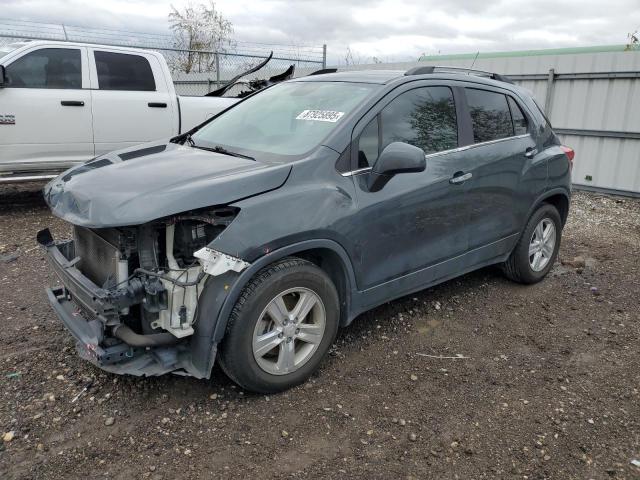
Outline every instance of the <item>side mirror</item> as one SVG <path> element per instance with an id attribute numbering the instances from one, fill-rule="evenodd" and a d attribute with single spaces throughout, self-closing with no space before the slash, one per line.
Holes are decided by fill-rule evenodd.
<path id="1" fill-rule="evenodd" d="M 0 65 L 0 88 L 4 88 L 7 84 L 6 71 L 4 65 Z"/>
<path id="2" fill-rule="evenodd" d="M 426 169 L 426 160 L 424 151 L 418 147 L 402 142 L 393 142 L 384 148 L 375 164 L 373 165 L 368 182 L 369 191 L 378 191 L 395 175 L 400 173 L 421 172 Z"/>

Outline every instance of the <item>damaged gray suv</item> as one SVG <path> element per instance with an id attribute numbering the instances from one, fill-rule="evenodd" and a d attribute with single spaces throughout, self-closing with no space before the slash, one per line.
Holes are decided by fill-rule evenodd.
<path id="1" fill-rule="evenodd" d="M 562 146 L 530 93 L 497 74 L 420 66 L 407 72 L 379 71 L 323 74 L 287 81 L 250 96 L 196 128 L 177 137 L 108 154 L 68 170 L 45 186 L 44 196 L 53 213 L 73 225 L 73 240 L 54 240 L 48 229 L 37 234 L 62 285 L 48 290 L 51 306 L 76 339 L 80 356 L 105 370 L 119 374 L 158 375 L 170 372 L 208 379 L 216 360 L 233 381 L 252 392 L 277 392 L 301 383 L 317 369 L 333 343 L 338 330 L 367 309 L 488 265 L 501 264 L 507 277 L 522 283 L 537 283 L 552 269 L 569 209 L 573 150 Z"/>

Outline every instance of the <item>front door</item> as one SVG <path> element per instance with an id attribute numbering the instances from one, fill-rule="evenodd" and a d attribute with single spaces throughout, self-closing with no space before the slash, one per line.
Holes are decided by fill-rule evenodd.
<path id="1" fill-rule="evenodd" d="M 87 54 L 84 48 L 58 46 L 54 48 L 36 48 L 24 52 L 22 56 L 9 60 L 5 65 L 8 85 L 0 90 L 0 164 L 12 166 L 15 171 L 57 169 L 91 159 L 94 155 L 93 138 L 91 122 L 91 98 L 87 70 Z"/>
<path id="2" fill-rule="evenodd" d="M 449 271 L 460 267 L 454 259 L 466 253 L 468 242 L 466 226 L 470 214 L 466 200 L 466 181 L 455 179 L 471 165 L 458 149 L 458 124 L 453 92 L 448 86 L 424 86 L 399 92 L 371 119 L 365 118 L 366 125 L 354 139 L 354 153 L 358 160 L 354 177 L 357 187 L 358 217 L 354 224 L 354 236 L 358 249 L 356 272 L 359 290 L 376 288 L 386 289 L 386 297 L 414 289 L 447 275 Z M 426 155 L 426 171 L 394 175 L 380 191 L 370 191 L 367 185 L 369 174 L 366 169 L 374 164 L 379 154 L 388 144 L 397 141 L 405 142 L 422 148 Z"/>

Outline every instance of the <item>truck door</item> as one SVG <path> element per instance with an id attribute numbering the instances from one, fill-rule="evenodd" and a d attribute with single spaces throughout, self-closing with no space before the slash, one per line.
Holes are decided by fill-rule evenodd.
<path id="1" fill-rule="evenodd" d="M 141 143 L 168 137 L 174 134 L 173 121 L 173 111 L 175 99 L 166 82 L 166 75 L 155 55 L 141 53 L 131 54 L 116 50 L 96 49 L 90 48 L 93 112 L 93 124 L 96 155 Z"/>
<path id="2" fill-rule="evenodd" d="M 18 57 L 8 59 L 4 65 L 6 69 L 7 85 L 0 90 L 0 162 L 5 170 L 19 171 L 57 169 L 70 166 L 74 162 L 86 161 L 94 156 L 93 139 L 91 121 L 91 97 L 89 81 L 87 50 L 82 47 L 55 46 L 51 47 L 35 47 L 25 51 Z"/>

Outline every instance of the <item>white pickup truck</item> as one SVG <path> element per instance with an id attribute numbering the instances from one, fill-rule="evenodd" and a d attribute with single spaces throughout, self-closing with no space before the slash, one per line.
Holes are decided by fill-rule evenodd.
<path id="1" fill-rule="evenodd" d="M 153 140 L 175 136 L 192 128 L 236 102 L 237 98 L 177 96 L 166 61 L 160 53 L 132 48 L 49 41 L 31 41 L 11 44 L 0 48 L 0 183 L 50 178 L 57 172 L 110 151 Z"/>

